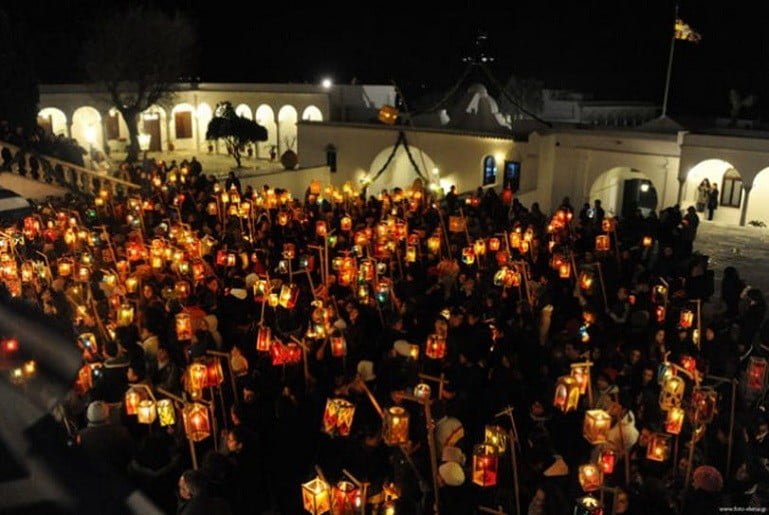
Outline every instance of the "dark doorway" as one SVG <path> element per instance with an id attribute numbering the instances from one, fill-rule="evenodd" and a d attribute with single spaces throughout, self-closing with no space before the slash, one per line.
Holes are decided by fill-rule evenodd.
<path id="1" fill-rule="evenodd" d="M 647 179 L 632 179 L 624 181 L 622 209 L 621 211 L 623 219 L 632 216 L 636 209 L 640 209 L 644 217 L 648 216 L 651 211 L 656 209 L 658 201 L 657 193 L 651 181 Z"/>
<path id="2" fill-rule="evenodd" d="M 154 118 L 144 118 L 143 123 L 144 133 L 151 135 L 151 138 L 149 148 L 150 151 L 160 151 L 162 147 L 161 142 L 160 122 L 159 117 Z"/>

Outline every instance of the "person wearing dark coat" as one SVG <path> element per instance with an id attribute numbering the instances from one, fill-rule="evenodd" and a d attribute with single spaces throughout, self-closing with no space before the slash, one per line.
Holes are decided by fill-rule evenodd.
<path id="1" fill-rule="evenodd" d="M 721 298 L 726 306 L 726 310 L 725 317 L 730 319 L 734 318 L 738 315 L 738 311 L 740 299 L 740 295 L 747 285 L 740 277 L 736 267 L 729 266 L 724 269 L 721 287 Z"/>
<path id="2" fill-rule="evenodd" d="M 209 494 L 206 484 L 206 478 L 202 472 L 194 470 L 187 470 L 181 476 L 178 483 L 179 503 L 177 509 L 177 515 L 230 515 L 232 512 L 229 505 L 226 500 L 218 497 L 214 497 Z"/>
<path id="3" fill-rule="evenodd" d="M 120 473 L 124 472 L 131 458 L 133 450 L 133 442 L 127 429 L 121 425 L 109 423 L 110 414 L 108 405 L 101 401 L 93 401 L 87 409 L 88 426 L 78 432 L 77 441 L 93 463 L 104 463 Z"/>

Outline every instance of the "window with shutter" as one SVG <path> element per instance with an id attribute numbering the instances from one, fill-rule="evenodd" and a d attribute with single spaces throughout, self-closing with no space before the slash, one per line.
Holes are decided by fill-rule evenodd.
<path id="1" fill-rule="evenodd" d="M 192 130 L 191 112 L 187 111 L 175 112 L 175 117 L 176 139 L 188 139 L 193 137 Z"/>

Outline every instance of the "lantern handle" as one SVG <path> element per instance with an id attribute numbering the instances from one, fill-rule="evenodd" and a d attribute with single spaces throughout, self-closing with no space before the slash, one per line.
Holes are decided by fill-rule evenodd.
<path id="1" fill-rule="evenodd" d="M 343 474 L 351 480 L 356 486 L 356 487 L 361 488 L 363 483 L 362 483 L 354 476 L 348 471 L 346 469 L 342 469 Z"/>
<path id="2" fill-rule="evenodd" d="M 328 482 L 322 470 L 319 465 L 315 465 L 314 468 L 319 477 L 326 483 L 328 484 Z"/>
<path id="3" fill-rule="evenodd" d="M 185 404 L 186 402 L 184 399 L 174 394 L 173 394 L 162 388 L 158 387 L 157 389 L 158 393 L 162 394 L 178 402 L 178 403 Z"/>
<path id="4" fill-rule="evenodd" d="M 144 390 L 149 394 L 153 401 L 153 402 L 157 402 L 156 398 L 152 390 L 148 385 L 141 383 L 137 383 L 130 386 L 129 389 L 138 388 Z"/>

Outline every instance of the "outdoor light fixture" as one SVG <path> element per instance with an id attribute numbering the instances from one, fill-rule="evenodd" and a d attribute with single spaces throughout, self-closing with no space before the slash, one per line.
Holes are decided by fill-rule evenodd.
<path id="1" fill-rule="evenodd" d="M 326 77 L 327 78 L 322 79 L 321 83 L 322 87 L 326 89 L 330 89 L 333 84 L 333 82 L 330 78 Z"/>
<path id="2" fill-rule="evenodd" d="M 152 135 L 142 133 L 137 136 L 138 141 L 139 145 L 141 151 L 146 152 L 149 150 Z"/>

